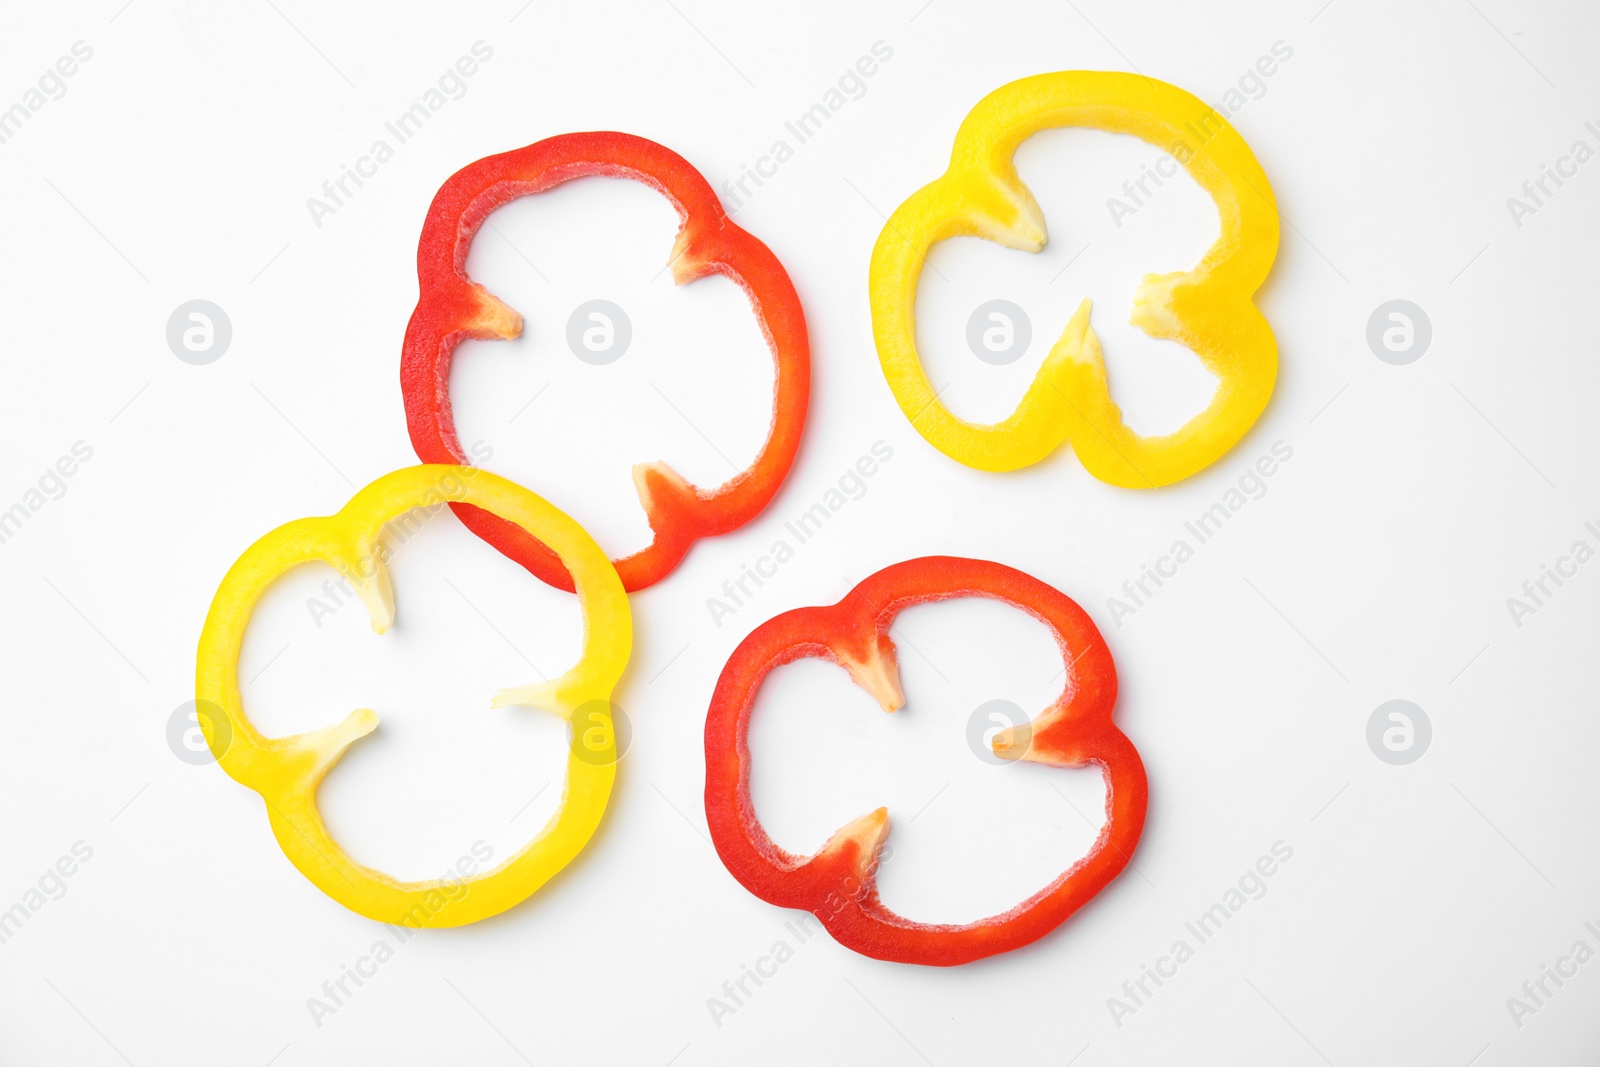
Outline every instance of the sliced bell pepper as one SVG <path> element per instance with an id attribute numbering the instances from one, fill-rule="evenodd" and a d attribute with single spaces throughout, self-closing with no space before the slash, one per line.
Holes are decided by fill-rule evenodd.
<path id="1" fill-rule="evenodd" d="M 598 826 L 615 778 L 615 761 L 570 751 L 563 805 L 542 832 L 511 858 L 490 871 L 469 878 L 401 882 L 351 859 L 330 835 L 315 804 L 318 785 L 351 744 L 375 729 L 379 720 L 372 709 L 357 709 L 336 725 L 306 733 L 268 739 L 256 730 L 243 708 L 237 674 L 241 644 L 256 602 L 274 580 L 304 562 L 322 561 L 334 566 L 350 583 L 367 607 L 374 632 L 385 633 L 395 617 L 394 599 L 381 538 L 384 524 L 417 508 L 436 508 L 460 500 L 504 517 L 548 545 L 575 577 L 584 623 L 583 654 L 576 665 L 552 682 L 500 690 L 492 706 L 527 705 L 549 710 L 571 722 L 580 707 L 591 721 L 605 709 L 631 653 L 631 615 L 621 583 L 602 550 L 572 519 L 530 491 L 492 473 L 459 466 L 433 465 L 399 469 L 364 487 L 335 515 L 294 520 L 267 534 L 245 551 L 225 575 L 212 603 L 198 644 L 196 706 L 214 705 L 225 722 L 197 716 L 219 765 L 233 778 L 261 794 L 266 803 L 271 827 L 285 855 L 319 889 L 351 910 L 377 921 L 420 927 L 455 927 L 498 914 L 527 898 L 578 854 Z"/>
<path id="2" fill-rule="evenodd" d="M 874 334 L 884 374 L 905 416 L 931 444 L 961 463 L 984 470 L 1007 471 L 1034 464 L 1069 439 L 1087 470 L 1102 481 L 1125 487 L 1155 487 L 1179 481 L 1207 467 L 1237 443 L 1261 414 L 1274 388 L 1278 351 L 1271 328 L 1252 300 L 1274 261 L 1279 239 L 1279 216 L 1269 182 L 1245 141 L 1214 108 L 1175 86 L 1145 76 L 1118 72 L 1069 71 L 1032 76 L 1004 85 L 979 102 L 958 129 L 948 170 L 905 201 L 885 224 L 873 251 L 869 277 Z M 976 236 L 1028 252 L 1039 252 L 1048 240 L 1043 213 L 1016 171 L 1012 157 L 1022 142 L 1043 129 L 1081 126 L 1132 134 L 1171 154 L 1217 202 L 1221 234 L 1195 269 L 1146 277 L 1136 293 L 1130 321 L 1152 337 L 1173 339 L 1193 351 L 1220 382 L 1208 407 L 1173 434 L 1147 438 L 1130 431 L 1111 397 L 1099 341 L 1089 322 L 1090 302 L 1081 302 L 1013 414 L 998 424 L 972 424 L 951 413 L 930 384 L 916 347 L 914 305 L 924 258 L 934 243 L 956 236 Z"/>
<path id="3" fill-rule="evenodd" d="M 729 219 L 711 186 L 687 161 L 662 145 L 616 131 L 566 134 L 474 162 L 448 179 L 435 196 L 424 224 L 418 251 L 419 299 L 404 340 L 401 379 L 411 440 L 421 461 L 439 463 L 468 463 L 455 431 L 449 398 L 449 374 L 454 350 L 462 339 L 511 339 L 521 334 L 522 317 L 466 275 L 464 267 L 471 242 L 489 213 L 509 201 L 589 174 L 627 178 L 647 184 L 671 201 L 682 221 L 669 263 L 678 285 L 715 273 L 729 277 L 746 291 L 776 363 L 774 417 L 769 436 L 752 466 L 713 490 L 695 488 L 663 462 L 635 465 L 632 475 L 654 536 L 651 545 L 614 563 L 627 591 L 645 588 L 674 570 L 696 540 L 736 530 L 761 512 L 775 495 L 794 460 L 808 406 L 810 369 L 808 333 L 798 296 L 781 263 L 763 243 Z M 458 516 L 474 532 L 547 583 L 571 591 L 571 581 L 553 552 L 525 531 L 468 504 L 454 504 Z"/>
<path id="4" fill-rule="evenodd" d="M 1094 623 L 1072 599 L 1027 574 L 993 562 L 951 557 L 925 557 L 887 567 L 860 583 L 835 605 L 792 610 L 763 623 L 738 646 L 718 679 L 706 722 L 706 814 L 714 846 L 729 872 L 754 895 L 775 905 L 810 910 L 838 942 L 866 956 L 898 962 L 943 966 L 961 964 L 1026 945 L 1049 933 L 1088 901 L 1128 864 L 1143 827 L 1147 804 L 1147 779 L 1136 748 L 1111 720 L 1117 685 L 1111 654 Z M 772 669 L 803 657 L 821 657 L 839 664 L 889 712 L 904 705 L 895 647 L 887 633 L 895 616 L 911 605 L 960 597 L 986 597 L 1014 605 L 1050 626 L 1067 666 L 1065 690 L 1031 723 L 997 732 L 992 743 L 997 756 L 1067 767 L 1099 764 L 1107 782 L 1106 823 L 1085 857 L 1039 892 L 1007 912 L 967 924 L 923 924 L 898 916 L 879 902 L 875 881 L 878 854 L 889 830 L 887 811 L 882 807 L 847 824 L 811 857 L 794 856 L 775 845 L 756 818 L 749 793 L 750 758 L 746 735 L 756 693 Z"/>

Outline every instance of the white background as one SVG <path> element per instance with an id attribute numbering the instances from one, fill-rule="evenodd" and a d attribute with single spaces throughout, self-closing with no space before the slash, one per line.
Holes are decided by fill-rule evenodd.
<path id="1" fill-rule="evenodd" d="M 1590 962 L 1518 1026 L 1506 1002 L 1600 923 L 1595 634 L 1600 564 L 1587 565 L 1519 628 L 1506 603 L 1600 519 L 1592 321 L 1600 163 L 1589 163 L 1518 227 L 1505 202 L 1600 120 L 1594 9 L 1572 2 L 927 3 L 802 5 L 786 15 L 734 3 L 391 5 L 339 11 L 295 0 L 219 5 L 103 1 L 11 8 L 0 41 L 0 107 L 82 39 L 94 55 L 0 152 L 6 353 L 0 386 L 0 509 L 14 504 L 80 439 L 94 454 L 0 551 L 8 697 L 0 730 L 0 910 L 20 901 L 77 841 L 94 854 L 0 951 L 0 1062 L 21 1064 L 886 1063 L 1578 1064 L 1600 1047 L 1600 963 Z M 469 928 L 421 933 L 330 1015 L 307 1006 L 384 932 L 317 892 L 280 854 L 255 793 L 167 748 L 167 720 L 192 693 L 193 649 L 215 585 L 238 552 L 281 521 L 336 510 L 360 484 L 412 461 L 397 382 L 400 342 L 415 297 L 414 244 L 433 190 L 466 162 L 564 131 L 617 128 L 671 145 L 718 185 L 753 164 L 879 40 L 894 55 L 735 215 L 779 254 L 801 292 L 814 346 L 812 410 L 798 462 L 770 510 L 632 599 L 638 645 L 617 697 L 634 729 L 603 829 L 574 866 L 522 907 Z M 748 630 L 787 607 L 832 601 L 884 564 L 932 552 L 982 556 L 1022 568 L 1078 598 L 1107 635 L 1123 682 L 1117 715 L 1150 771 L 1151 816 L 1131 869 L 1066 925 L 1031 948 L 951 971 L 879 963 L 817 937 L 803 944 L 722 869 L 704 834 L 702 724 L 716 673 Z M 985 475 L 950 462 L 912 432 L 884 385 L 871 343 L 866 262 L 885 213 L 942 170 L 959 120 L 989 89 L 1037 71 L 1138 68 L 1216 103 L 1280 40 L 1293 53 L 1233 117 L 1272 180 L 1286 222 L 1277 263 L 1259 298 L 1282 346 L 1277 393 L 1255 429 L 1211 470 L 1161 492 L 1115 490 L 1087 477 L 1068 449 L 1014 476 Z M 472 250 L 471 273 L 528 317 L 522 340 L 462 347 L 453 381 L 461 437 L 493 446 L 492 465 L 568 509 L 617 555 L 645 543 L 627 468 L 656 458 L 709 485 L 751 460 L 767 424 L 771 366 L 741 293 L 721 278 L 675 289 L 663 273 L 674 213 L 644 186 L 593 178 L 500 210 Z M 561 669 L 577 649 L 576 609 L 443 516 L 397 557 L 398 626 L 380 640 L 354 607 L 314 625 L 306 602 L 329 572 L 305 569 L 279 585 L 252 625 L 242 671 L 250 714 L 269 733 L 306 729 L 371 705 L 384 723 L 329 776 L 321 807 L 353 856 L 407 878 L 436 874 L 480 842 L 506 857 L 553 811 L 564 750 L 560 725 L 535 711 L 486 709 L 492 691 Z M 913 609 L 895 626 L 910 704 L 891 718 L 826 664 L 786 667 L 762 694 L 754 735 L 756 805 L 778 843 L 802 853 L 879 803 L 894 820 L 882 896 L 911 918 L 960 922 L 1001 910 L 1054 877 L 1092 840 L 1101 791 L 1093 771 L 988 767 L 965 744 L 967 716 L 993 698 L 1041 708 L 1059 662 L 1038 624 L 1004 607 L 968 603 Z M 1141 431 L 1169 430 L 1204 405 L 1209 381 L 1192 356 L 1122 324 L 1138 277 L 1193 264 L 1217 227 L 1210 201 L 1185 177 L 1116 227 L 1105 202 L 1157 152 L 1127 138 L 1074 130 L 1039 136 L 1018 154 L 1053 238 L 1036 257 L 965 239 L 937 249 L 918 301 L 926 365 L 957 412 L 987 421 L 1008 412 L 1079 298 L 1093 296 L 1117 396 Z M 894 457 L 751 601 L 716 626 L 706 605 L 880 439 Z M 316 226 L 306 204 L 479 39 L 494 56 L 355 196 Z M 1117 625 L 1107 604 L 1279 440 L 1294 456 L 1153 598 Z M 1113 1020 L 1113 998 L 1280 840 L 1294 857 L 1136 1013 Z M 994 369 L 965 349 L 966 316 L 997 296 L 1027 308 L 1036 340 L 1019 363 Z M 594 297 L 623 305 L 635 332 L 624 359 L 592 368 L 565 348 L 565 317 Z M 1394 697 L 1425 708 L 1435 736 L 1419 763 L 1387 766 L 1367 748 L 1367 717 Z M 180 363 L 164 340 L 168 314 L 194 297 L 225 308 L 234 340 L 211 366 Z M 1372 309 L 1400 297 L 1426 309 L 1434 340 L 1414 365 L 1380 363 L 1364 339 Z M 796 953 L 730 1016 L 707 1005 L 782 938 Z"/>

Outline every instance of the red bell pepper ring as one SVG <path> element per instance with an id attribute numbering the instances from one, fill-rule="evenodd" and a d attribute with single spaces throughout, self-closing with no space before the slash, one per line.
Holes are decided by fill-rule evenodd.
<path id="1" fill-rule="evenodd" d="M 835 605 L 795 609 L 768 620 L 738 646 L 721 674 L 710 705 L 705 734 L 707 766 L 706 813 L 713 842 L 728 871 L 753 894 L 775 905 L 810 910 L 839 943 L 864 955 L 889 961 L 941 966 L 957 965 L 1027 945 L 1049 933 L 1085 904 L 1128 865 L 1144 824 L 1148 794 L 1145 771 L 1135 747 L 1111 720 L 1117 687 L 1112 655 L 1095 625 L 1074 600 L 1027 574 L 993 562 L 950 557 L 926 557 L 893 565 L 867 578 Z M 1066 664 L 1067 681 L 1061 696 L 1028 725 L 999 732 L 992 743 L 997 754 L 1057 766 L 1100 765 L 1107 783 L 1106 824 L 1085 856 L 1042 890 L 1005 913 L 965 924 L 923 924 L 898 916 L 879 902 L 875 881 L 878 853 L 889 827 L 883 807 L 844 826 L 812 857 L 793 856 L 775 845 L 756 818 L 749 794 L 750 755 L 746 736 L 755 695 L 769 671 L 796 659 L 815 656 L 836 661 L 889 712 L 905 703 L 889 626 L 900 611 L 915 604 L 961 597 L 988 597 L 1022 608 L 1052 629 Z"/>
<path id="2" fill-rule="evenodd" d="M 810 370 L 808 332 L 794 285 L 775 255 L 760 241 L 732 221 L 705 178 L 678 154 L 649 140 L 615 131 L 565 134 L 475 162 L 450 177 L 435 195 L 424 224 L 418 248 L 419 301 L 409 323 L 403 347 L 401 380 L 410 435 L 417 454 L 426 463 L 469 463 L 455 430 L 449 397 L 449 372 L 455 347 L 464 339 L 511 339 L 521 334 L 522 317 L 465 275 L 468 249 L 485 218 L 508 201 L 590 175 L 625 177 L 647 184 L 671 201 L 682 221 L 669 264 L 678 285 L 715 272 L 727 276 L 745 289 L 776 362 L 775 409 L 769 436 L 752 466 L 713 490 L 695 488 L 663 462 L 635 465 L 634 481 L 654 535 L 651 545 L 614 563 L 627 591 L 649 587 L 674 569 L 697 539 L 732 532 L 759 514 L 776 494 L 795 457 L 808 405 Z M 457 514 L 476 534 L 547 583 L 571 591 L 573 582 L 555 554 L 521 528 L 469 504 L 452 503 Z"/>

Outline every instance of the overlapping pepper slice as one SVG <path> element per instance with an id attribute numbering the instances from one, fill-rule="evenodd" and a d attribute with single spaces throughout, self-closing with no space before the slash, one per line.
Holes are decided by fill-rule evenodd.
<path id="1" fill-rule="evenodd" d="M 571 722 L 581 708 L 586 722 L 602 726 L 585 743 L 614 746 L 609 700 L 631 653 L 631 613 L 620 580 L 601 549 L 577 523 L 531 491 L 489 472 L 459 466 L 429 465 L 396 470 L 360 490 L 336 515 L 290 521 L 258 540 L 230 567 L 213 600 L 200 639 L 197 660 L 197 707 L 218 710 L 197 716 L 221 768 L 264 798 L 273 832 L 286 856 L 318 888 L 351 910 L 374 920 L 417 927 L 460 926 L 500 913 L 527 898 L 578 854 L 599 824 L 615 777 L 615 758 L 603 750 L 569 754 L 563 806 L 538 836 L 497 868 L 467 879 L 401 882 L 351 859 L 330 836 L 316 805 L 317 786 L 350 745 L 376 728 L 378 719 L 371 709 L 357 709 L 336 726 L 274 739 L 259 734 L 244 711 L 237 676 L 241 644 L 256 602 L 273 581 L 301 563 L 320 561 L 332 565 L 348 580 L 368 609 L 373 630 L 382 635 L 394 620 L 394 598 L 381 541 L 384 524 L 420 508 L 438 509 L 448 502 L 466 502 L 502 517 L 548 545 L 574 577 L 584 622 L 583 654 L 575 667 L 549 683 L 500 690 L 493 706 L 526 705 L 550 710 Z"/>
<path id="2" fill-rule="evenodd" d="M 1098 479 L 1123 487 L 1151 487 L 1174 483 L 1207 467 L 1237 443 L 1262 412 L 1274 388 L 1278 349 L 1268 322 L 1252 301 L 1276 257 L 1280 220 L 1268 180 L 1245 141 L 1220 113 L 1189 93 L 1156 79 L 1120 72 L 1068 71 L 1028 77 L 1003 86 L 980 101 L 959 127 L 947 172 L 904 202 L 888 220 L 872 253 L 870 283 L 874 333 L 883 371 L 904 414 L 930 443 L 961 463 L 989 471 L 1007 471 L 1037 463 L 1069 438 L 1085 467 Z M 935 243 L 955 236 L 975 236 L 1034 253 L 1048 240 L 1042 211 L 1016 172 L 1012 155 L 1024 140 L 1045 128 L 1088 126 L 1136 136 L 1173 155 L 1217 203 L 1222 232 L 1197 267 L 1187 272 L 1146 276 L 1135 297 L 1130 321 L 1152 337 L 1172 339 L 1194 351 L 1220 382 L 1208 407 L 1173 434 L 1147 438 L 1130 431 L 1111 397 L 1102 353 L 1084 300 L 1048 355 L 1015 412 L 1001 423 L 980 425 L 957 418 L 941 401 L 922 367 L 916 345 L 914 304 L 924 257 Z"/>
<path id="3" fill-rule="evenodd" d="M 642 138 L 613 131 L 559 135 L 520 149 L 479 160 L 453 175 L 436 194 L 424 224 L 418 251 L 420 296 L 404 341 L 401 378 L 410 436 L 423 462 L 467 463 L 453 423 L 449 397 L 449 373 L 454 350 L 462 339 L 510 339 L 521 333 L 522 317 L 465 275 L 468 247 L 487 216 L 504 203 L 583 176 L 598 175 L 636 179 L 663 194 L 677 210 L 682 222 L 669 264 L 678 285 L 717 272 L 745 289 L 776 362 L 774 417 L 769 436 L 752 466 L 712 491 L 692 486 L 663 462 L 636 465 L 634 481 L 654 536 L 651 545 L 614 563 L 627 591 L 645 588 L 673 571 L 696 540 L 736 530 L 762 511 L 776 493 L 794 460 L 808 406 L 810 370 L 808 333 L 797 294 L 781 263 L 763 243 L 729 219 L 711 186 L 688 162 L 667 148 Z M 470 529 L 547 583 L 570 590 L 572 581 L 550 549 L 514 525 L 464 503 L 454 509 Z"/>
<path id="4" fill-rule="evenodd" d="M 1111 654 L 1094 623 L 1072 599 L 1027 574 L 993 562 L 949 557 L 926 557 L 893 565 L 865 579 L 836 605 L 791 610 L 761 625 L 738 646 L 720 675 L 706 723 L 706 813 L 713 842 L 728 871 L 752 893 L 773 904 L 811 911 L 838 942 L 860 953 L 883 960 L 930 965 L 956 965 L 1024 946 L 1047 934 L 1086 903 L 1127 865 L 1144 825 L 1148 786 L 1139 753 L 1111 719 L 1117 685 Z M 888 832 L 888 812 L 881 808 L 844 826 L 812 857 L 793 856 L 775 845 L 756 818 L 749 793 L 750 758 L 746 735 L 756 693 L 772 669 L 803 657 L 822 657 L 838 663 L 889 712 L 904 705 L 895 648 L 887 633 L 895 615 L 911 605 L 959 597 L 986 597 L 1009 603 L 1035 616 L 1052 630 L 1066 664 L 1067 683 L 1061 696 L 1028 725 L 999 731 L 992 744 L 998 756 L 1067 767 L 1098 764 L 1106 778 L 1106 824 L 1085 857 L 1039 892 L 1006 913 L 963 925 L 924 924 L 905 919 L 882 906 L 874 884 L 879 850 Z"/>

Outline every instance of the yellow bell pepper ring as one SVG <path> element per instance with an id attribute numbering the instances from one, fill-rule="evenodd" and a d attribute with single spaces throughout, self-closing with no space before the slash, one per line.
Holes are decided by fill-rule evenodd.
<path id="1" fill-rule="evenodd" d="M 1214 108 L 1175 86 L 1144 76 L 1119 72 L 1069 71 L 1032 76 L 1005 85 L 982 99 L 961 124 L 946 173 L 911 196 L 889 217 L 874 248 L 869 271 L 873 329 L 883 371 L 902 411 L 928 442 L 963 464 L 988 471 L 1008 471 L 1034 464 L 1070 439 L 1085 468 L 1102 481 L 1125 487 L 1155 487 L 1179 481 L 1212 464 L 1241 439 L 1265 408 L 1277 377 L 1277 346 L 1270 326 L 1252 300 L 1276 257 L 1280 222 L 1270 183 L 1245 141 Z M 1016 172 L 1012 156 L 1023 141 L 1045 128 L 1087 126 L 1136 136 L 1171 154 L 1217 202 L 1221 235 L 1193 271 L 1146 276 L 1136 293 L 1130 321 L 1152 337 L 1173 339 L 1193 351 L 1220 382 L 1208 407 L 1171 435 L 1144 438 L 1128 428 L 1110 394 L 1100 344 L 1089 322 L 1089 300 L 1079 305 L 1013 414 L 996 424 L 972 424 L 957 417 L 941 402 L 922 366 L 915 339 L 914 302 L 924 258 L 934 243 L 956 236 L 975 236 L 1034 253 L 1048 240 L 1042 211 Z"/>
<path id="2" fill-rule="evenodd" d="M 501 913 L 529 897 L 581 851 L 601 821 L 615 777 L 615 731 L 610 724 L 611 695 L 629 659 L 632 637 L 631 615 L 623 586 L 609 558 L 574 520 L 526 488 L 482 469 L 450 465 L 425 465 L 396 470 L 360 490 L 337 514 L 290 521 L 256 541 L 228 570 L 213 600 L 198 644 L 196 706 L 213 705 L 219 712 L 197 717 L 221 768 L 265 799 L 272 830 L 286 856 L 316 887 L 351 910 L 377 921 L 414 927 L 456 927 Z M 527 705 L 552 711 L 570 722 L 583 714 L 588 749 L 570 748 L 563 805 L 539 835 L 500 866 L 470 878 L 402 882 L 352 860 L 331 837 L 315 804 L 318 784 L 351 744 L 375 729 L 379 719 L 371 709 L 358 709 L 336 725 L 288 737 L 264 738 L 244 712 L 238 681 L 238 661 L 245 632 L 257 601 L 272 582 L 301 563 L 323 561 L 335 567 L 351 584 L 367 608 L 374 631 L 383 634 L 396 614 L 382 535 L 386 524 L 419 508 L 434 511 L 461 500 L 513 522 L 553 550 L 574 578 L 584 623 L 583 653 L 576 666 L 549 683 L 500 690 L 492 706 Z"/>

